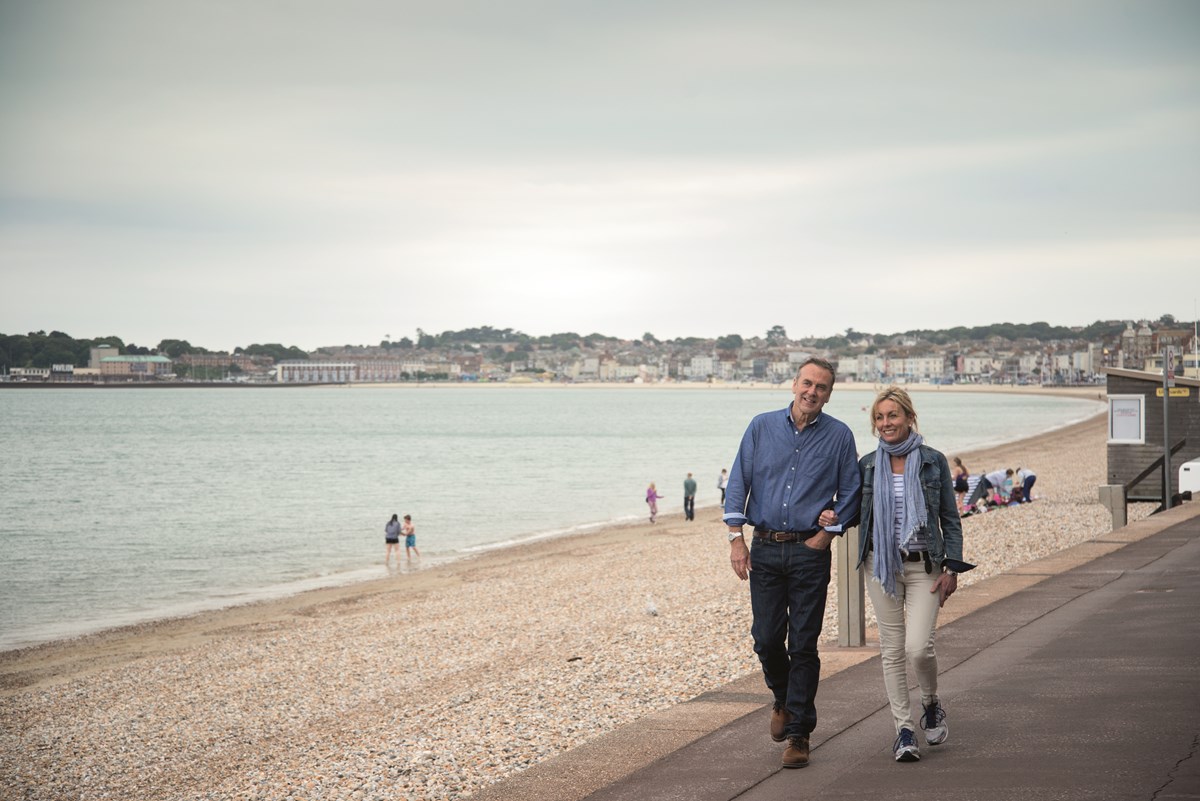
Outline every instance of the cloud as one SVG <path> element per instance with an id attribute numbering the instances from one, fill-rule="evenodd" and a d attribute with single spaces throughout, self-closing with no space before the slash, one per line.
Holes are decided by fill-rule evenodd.
<path id="1" fill-rule="evenodd" d="M 216 348 L 275 338 L 304 346 L 382 339 L 380 327 L 437 330 L 487 324 L 530 331 L 593 330 L 625 336 L 757 333 L 776 323 L 813 334 L 906 326 L 896 282 L 919 300 L 934 325 L 995 314 L 1020 319 L 1119 312 L 1102 282 L 1082 280 L 1080 271 L 1138 269 L 1139 281 L 1125 302 L 1193 268 L 1200 197 L 1194 34 L 1200 12 L 1167 3 L 963 4 L 671 3 L 641 4 L 449 3 L 176 3 L 48 1 L 0 8 L 0 268 L 24 296 L 2 306 L 6 325 L 69 329 L 79 336 L 136 329 L 138 341 L 178 335 Z M 963 274 L 995 274 L 986 302 L 962 290 Z M 1005 277 L 1013 274 L 1048 290 L 1013 293 Z M 1041 301 L 1046 293 L 1079 299 L 1069 310 Z"/>

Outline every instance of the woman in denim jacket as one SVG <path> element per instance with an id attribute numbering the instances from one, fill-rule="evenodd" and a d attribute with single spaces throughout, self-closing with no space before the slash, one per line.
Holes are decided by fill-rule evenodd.
<path id="1" fill-rule="evenodd" d="M 920 722 L 928 745 L 939 745 L 949 737 L 946 716 L 937 693 L 937 661 L 933 638 L 939 609 L 957 589 L 957 575 L 975 567 L 962 560 L 962 531 L 950 469 L 944 454 L 926 445 L 917 430 L 917 415 L 908 392 L 892 385 L 877 396 L 870 411 L 872 431 L 879 436 L 878 448 L 860 459 L 863 487 L 860 518 L 861 544 L 859 566 L 869 570 L 868 592 L 876 612 L 885 684 L 897 732 L 893 750 L 896 761 L 907 762 L 919 760 L 906 677 L 906 661 L 912 665 L 920 687 L 923 712 Z"/>

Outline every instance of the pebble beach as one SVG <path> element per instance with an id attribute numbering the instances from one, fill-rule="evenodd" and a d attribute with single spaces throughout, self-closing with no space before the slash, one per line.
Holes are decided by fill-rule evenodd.
<path id="1" fill-rule="evenodd" d="M 0 654 L 0 799 L 459 799 L 522 769 L 646 715 L 759 671 L 751 646 L 748 588 L 731 573 L 719 510 L 710 506 L 689 523 L 678 513 L 661 514 L 657 525 L 633 525 L 521 546 L 378 580 L 173 620 L 161 621 Z M 972 473 L 1023 465 L 1038 472 L 1033 503 L 964 518 L 965 558 L 979 566 L 959 579 L 963 587 L 1108 532 L 1112 525 L 1096 494 L 1105 477 L 1105 416 L 1019 442 L 961 456 Z M 831 588 L 824 637 L 836 641 L 836 598 Z M 1131 504 L 1130 522 L 1147 516 L 1153 505 Z"/>

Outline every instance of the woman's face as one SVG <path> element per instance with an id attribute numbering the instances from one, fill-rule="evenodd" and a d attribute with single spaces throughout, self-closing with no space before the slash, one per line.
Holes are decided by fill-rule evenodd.
<path id="1" fill-rule="evenodd" d="M 889 398 L 877 404 L 874 416 L 874 425 L 881 439 L 888 444 L 896 444 L 904 441 L 909 436 L 911 425 L 910 419 L 896 402 Z"/>

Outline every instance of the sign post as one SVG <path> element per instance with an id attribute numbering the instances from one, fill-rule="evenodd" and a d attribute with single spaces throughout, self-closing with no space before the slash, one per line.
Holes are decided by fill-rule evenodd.
<path id="1" fill-rule="evenodd" d="M 1164 510 L 1171 508 L 1171 493 L 1170 466 L 1171 462 L 1170 447 L 1168 405 L 1170 390 L 1174 385 L 1173 350 L 1170 346 L 1165 346 L 1163 352 L 1163 424 L 1164 448 L 1162 473 L 1163 505 Z"/>

